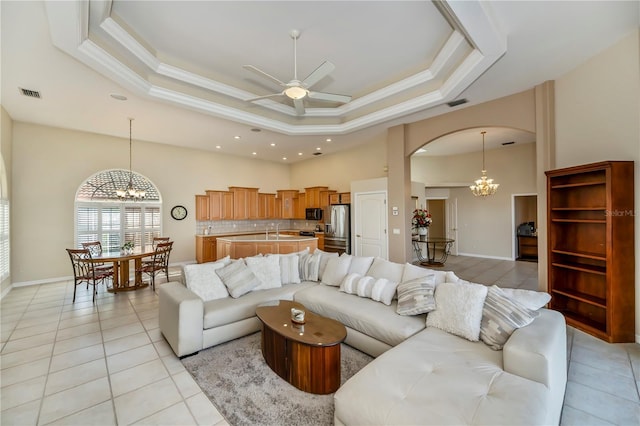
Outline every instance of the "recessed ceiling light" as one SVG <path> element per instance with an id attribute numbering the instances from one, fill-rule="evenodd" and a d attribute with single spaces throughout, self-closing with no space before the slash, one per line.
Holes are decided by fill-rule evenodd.
<path id="1" fill-rule="evenodd" d="M 270 143 L 271 148 L 272 147 L 275 147 L 276 145 L 276 143 Z"/>
<path id="2" fill-rule="evenodd" d="M 332 142 L 332 139 L 330 138 L 328 138 L 324 141 L 328 142 Z"/>
<path id="3" fill-rule="evenodd" d="M 257 152 L 252 152 L 252 155 L 255 155 L 253 156 L 257 155 Z"/>
<path id="4" fill-rule="evenodd" d="M 216 149 L 221 149 L 221 146 L 220 145 L 216 145 Z"/>
<path id="5" fill-rule="evenodd" d="M 233 139 L 240 139 L 241 137 L 237 135 L 233 137 L 235 138 Z"/>
<path id="6" fill-rule="evenodd" d="M 316 150 L 319 151 L 323 148 L 320 147 L 316 147 Z"/>
<path id="7" fill-rule="evenodd" d="M 115 94 L 110 94 L 110 98 L 111 97 L 114 99 L 121 101 L 126 101 L 128 99 L 127 97 L 123 95 L 117 94 L 113 93 Z"/>
<path id="8" fill-rule="evenodd" d="M 287 160 L 287 157 L 282 157 L 282 160 Z"/>
<path id="9" fill-rule="evenodd" d="M 298 156 L 302 156 L 303 154 L 304 153 L 300 152 L 299 151 Z"/>

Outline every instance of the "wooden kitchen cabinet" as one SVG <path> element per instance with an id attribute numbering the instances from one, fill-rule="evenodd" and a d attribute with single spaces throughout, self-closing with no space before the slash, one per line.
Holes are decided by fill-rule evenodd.
<path id="1" fill-rule="evenodd" d="M 548 245 L 548 280 L 549 292 L 552 296 L 550 307 L 564 315 L 568 324 L 611 343 L 633 342 L 635 338 L 635 267 L 634 244 L 634 161 L 606 161 L 598 163 L 547 171 Z"/>
<path id="2" fill-rule="evenodd" d="M 351 193 L 349 192 L 339 193 L 340 203 L 343 204 L 350 204 L 351 202 Z"/>
<path id="3" fill-rule="evenodd" d="M 209 199 L 209 220 L 231 220 L 234 216 L 234 194 L 229 191 L 218 191 L 208 190 L 206 192 Z"/>
<path id="4" fill-rule="evenodd" d="M 322 208 L 321 201 L 322 203 L 321 194 L 322 191 L 327 191 L 329 187 L 323 186 L 313 187 L 305 188 L 306 200 L 306 208 Z M 328 204 L 328 197 L 327 202 Z"/>
<path id="5" fill-rule="evenodd" d="M 259 201 L 258 188 L 236 187 L 229 187 L 229 190 L 233 193 L 234 201 L 234 207 L 233 218 L 237 220 L 248 219 L 257 219 L 259 216 L 258 207 Z"/>
<path id="6" fill-rule="evenodd" d="M 196 209 L 196 221 L 206 221 L 210 220 L 209 197 L 208 195 L 196 195 L 195 203 Z"/>
<path id="7" fill-rule="evenodd" d="M 298 198 L 299 192 L 298 190 L 277 190 L 277 196 L 280 201 L 281 205 L 281 213 L 280 218 L 285 219 L 292 219 L 296 218 L 296 214 L 294 200 Z"/>
<path id="8" fill-rule="evenodd" d="M 215 261 L 217 258 L 217 244 L 215 236 L 206 236 L 196 235 L 196 259 L 197 263 L 203 263 Z"/>
<path id="9" fill-rule="evenodd" d="M 306 217 L 306 194 L 304 193 L 299 193 L 298 195 L 295 212 L 295 218 L 298 219 L 303 219 L 303 221 Z"/>
<path id="10" fill-rule="evenodd" d="M 317 243 L 317 248 L 321 250 L 324 250 L 324 242 L 325 236 L 324 238 L 324 233 L 319 232 L 321 233 L 316 232 L 315 235 L 318 238 Z"/>
<path id="11" fill-rule="evenodd" d="M 324 208 L 330 205 L 330 197 L 333 195 L 337 195 L 337 191 L 333 190 L 327 190 L 329 189 L 320 191 L 320 208 Z"/>
<path id="12" fill-rule="evenodd" d="M 260 193 L 258 195 L 258 219 L 268 219 L 277 217 L 276 214 L 276 194 Z"/>

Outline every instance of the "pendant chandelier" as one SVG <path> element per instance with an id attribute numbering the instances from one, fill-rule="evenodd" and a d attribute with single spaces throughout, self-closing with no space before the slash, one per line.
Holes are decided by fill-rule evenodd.
<path id="1" fill-rule="evenodd" d="M 124 189 L 119 189 L 115 191 L 119 199 L 125 200 L 134 200 L 132 201 L 140 200 L 145 198 L 146 194 L 145 190 L 135 188 L 133 184 L 132 161 L 132 124 L 133 118 L 129 118 L 130 125 L 129 146 L 129 181 L 127 187 Z"/>
<path id="2" fill-rule="evenodd" d="M 482 131 L 482 174 L 481 178 L 475 181 L 475 184 L 470 186 L 470 188 L 474 196 L 480 196 L 484 197 L 495 194 L 500 184 L 493 183 L 493 179 L 487 178 L 486 174 L 485 163 L 485 137 L 486 131 Z"/>

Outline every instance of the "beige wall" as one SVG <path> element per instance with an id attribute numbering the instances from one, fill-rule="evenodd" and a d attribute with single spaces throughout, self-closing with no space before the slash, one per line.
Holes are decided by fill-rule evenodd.
<path id="1" fill-rule="evenodd" d="M 74 245 L 74 205 L 75 193 L 82 182 L 98 171 L 115 168 L 128 168 L 128 140 L 119 138 L 17 122 L 13 124 L 13 144 L 12 251 L 12 283 L 29 283 L 69 276 L 71 272 L 64 249 Z M 158 188 L 163 198 L 163 234 L 170 236 L 175 242 L 170 263 L 194 261 L 195 257 L 195 194 L 202 193 L 207 189 L 225 189 L 230 185 L 260 187 L 265 193 L 290 186 L 289 166 L 280 164 L 133 140 L 133 169 L 150 179 Z M 170 218 L 170 208 L 177 204 L 185 205 L 190 213 L 184 221 L 176 221 Z M 36 258 L 38 267 L 33 267 Z"/>
<path id="2" fill-rule="evenodd" d="M 640 197 L 640 34 L 638 30 L 569 73 L 556 79 L 556 113 L 557 129 L 556 142 L 557 148 L 555 154 L 557 168 L 608 160 L 635 160 L 635 238 L 636 290 L 635 294 L 636 318 L 636 341 L 640 342 L 640 268 L 638 260 L 640 256 L 640 218 L 639 212 Z"/>
<path id="3" fill-rule="evenodd" d="M 12 150 L 12 138 L 13 122 L 4 108 L 0 106 L 0 169 L 2 169 L 0 172 L 0 196 L 8 198 L 11 207 L 11 190 Z M 3 280 L 0 287 L 0 297 L 4 296 L 10 289 L 11 283 L 11 275 Z M 15 238 L 13 231 L 10 227 L 10 237 Z M 13 222 L 12 218 L 14 211 L 10 212 L 10 221 Z M 10 273 L 14 270 L 10 265 Z"/>
<path id="4" fill-rule="evenodd" d="M 291 165 L 291 183 L 294 189 L 302 190 L 306 187 L 317 186 L 327 186 L 340 192 L 349 192 L 352 181 L 386 177 L 385 166 L 387 165 L 386 158 L 386 134 L 381 134 L 370 141 L 353 149 L 333 154 L 319 156 L 305 161 L 297 162 Z"/>
<path id="5" fill-rule="evenodd" d="M 514 241 L 512 237 L 514 230 L 512 226 L 512 194 L 536 193 L 536 181 L 535 142 L 526 144 L 506 146 L 498 149 L 486 151 L 487 175 L 501 185 L 495 195 L 485 198 L 474 197 L 468 187 L 451 188 L 449 197 L 457 199 L 458 207 L 458 254 L 511 259 Z M 413 156 L 411 160 L 412 180 L 424 182 L 426 187 L 441 185 L 450 182 L 465 182 L 469 184 L 481 176 L 482 152 L 476 152 L 458 155 L 432 157 L 424 156 Z"/>

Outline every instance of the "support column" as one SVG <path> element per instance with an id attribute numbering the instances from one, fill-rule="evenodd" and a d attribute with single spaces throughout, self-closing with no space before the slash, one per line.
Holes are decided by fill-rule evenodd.
<path id="1" fill-rule="evenodd" d="M 411 260 L 411 243 L 410 239 L 411 231 L 411 176 L 410 157 L 405 155 L 406 125 L 399 125 L 388 129 L 387 140 L 388 182 L 388 223 L 389 261 L 404 263 Z M 397 215 L 394 216 L 395 208 L 397 208 Z"/>

